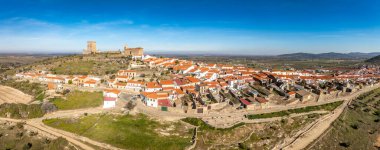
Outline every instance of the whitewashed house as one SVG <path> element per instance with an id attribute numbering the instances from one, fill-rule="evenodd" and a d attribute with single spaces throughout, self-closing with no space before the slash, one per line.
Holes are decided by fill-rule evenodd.
<path id="1" fill-rule="evenodd" d="M 120 90 L 114 89 L 105 89 L 103 92 L 104 101 L 103 108 L 111 108 L 116 107 L 116 101 L 117 101 L 119 96 L 121 92 Z"/>

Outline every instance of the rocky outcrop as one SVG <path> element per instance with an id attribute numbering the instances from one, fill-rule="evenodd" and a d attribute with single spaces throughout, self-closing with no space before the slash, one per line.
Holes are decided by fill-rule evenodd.
<path id="1" fill-rule="evenodd" d="M 379 149 L 380 149 L 380 135 L 378 135 L 376 140 L 374 144 L 375 147 Z"/>

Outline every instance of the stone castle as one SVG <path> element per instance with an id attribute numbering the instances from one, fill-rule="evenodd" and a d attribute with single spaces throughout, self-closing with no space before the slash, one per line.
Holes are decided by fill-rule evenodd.
<path id="1" fill-rule="evenodd" d="M 124 55 L 127 56 L 131 56 L 133 58 L 142 58 L 143 56 L 143 48 L 139 47 L 135 48 L 129 48 L 126 44 L 124 47 Z"/>
<path id="2" fill-rule="evenodd" d="M 87 41 L 87 49 L 83 50 L 83 54 L 97 54 L 98 52 L 98 51 L 96 47 L 96 41 Z"/>
<path id="3" fill-rule="evenodd" d="M 97 50 L 96 45 L 96 41 L 87 41 L 87 49 L 84 49 L 83 52 L 84 55 L 95 54 L 107 53 L 112 54 L 121 54 L 125 56 L 129 56 L 133 58 L 143 58 L 144 52 L 143 54 L 143 49 L 142 47 L 130 48 L 126 45 L 124 47 L 124 51 L 118 50 L 101 51 Z"/>

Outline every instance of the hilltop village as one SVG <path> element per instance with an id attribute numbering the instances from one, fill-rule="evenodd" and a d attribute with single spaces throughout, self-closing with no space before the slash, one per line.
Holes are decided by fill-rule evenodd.
<path id="1" fill-rule="evenodd" d="M 316 143 L 320 147 L 326 144 L 338 147 L 362 147 L 378 138 L 378 123 L 380 119 L 378 108 L 380 91 L 380 68 L 374 64 L 357 63 L 353 66 L 345 65 L 341 66 L 333 64 L 342 60 L 331 60 L 328 65 L 313 65 L 301 67 L 293 62 L 286 60 L 262 65 L 252 60 L 244 61 L 239 58 L 234 61 L 214 59 L 206 57 L 192 58 L 187 57 L 181 58 L 146 55 L 141 47 L 125 46 L 117 50 L 98 50 L 96 41 L 88 41 L 86 49 L 79 55 L 54 56 L 6 71 L 0 77 L 0 123 L 7 124 L 5 129 L 0 127 L 0 134 L 5 133 L 15 137 L 0 137 L 4 144 L 13 143 L 14 147 L 18 145 L 30 146 L 37 143 L 21 142 L 20 133 L 31 139 L 41 139 L 48 136 L 71 145 L 85 149 L 95 149 L 90 146 L 94 145 L 102 149 L 155 149 L 159 147 L 163 149 L 303 149 Z M 340 138 L 323 139 L 323 135 L 332 127 L 340 133 L 360 131 L 360 135 L 369 135 L 357 145 L 350 143 L 358 139 L 354 137 L 348 141 L 337 142 Z M 15 126 L 25 125 L 27 130 L 11 130 Z M 330 137 L 337 135 L 335 131 L 325 135 Z M 277 67 L 278 62 L 285 62 L 282 67 Z M 362 113 L 359 116 L 347 114 Z M 28 132 L 39 133 L 30 135 Z"/>
<path id="2" fill-rule="evenodd" d="M 95 59 L 95 55 L 108 54 L 114 54 L 130 58 L 130 63 L 122 69 L 116 72 L 100 76 L 89 74 L 79 74 L 73 75 L 55 74 L 51 71 L 47 70 L 30 70 L 26 72 L 19 72 L 13 77 L 19 80 L 27 80 L 35 82 L 39 82 L 47 85 L 50 91 L 62 91 L 68 89 L 72 89 L 88 91 L 103 91 L 104 100 L 103 108 L 108 109 L 117 107 L 119 99 L 128 95 L 145 105 L 145 107 L 153 107 L 160 111 L 171 111 L 181 113 L 191 113 L 202 114 L 225 109 L 229 112 L 244 111 L 251 111 L 263 109 L 269 109 L 277 107 L 285 107 L 302 104 L 323 102 L 333 100 L 339 97 L 348 95 L 365 87 L 370 86 L 378 82 L 380 72 L 379 68 L 371 68 L 365 67 L 358 69 L 345 71 L 337 70 L 258 70 L 241 65 L 221 64 L 209 64 L 201 62 L 196 62 L 171 58 L 156 57 L 143 54 L 143 48 L 129 48 L 125 46 L 123 51 L 107 51 L 101 52 L 96 49 L 96 43 L 90 40 L 87 47 L 84 51 L 82 59 Z M 112 57 L 108 57 L 105 61 L 114 59 Z"/>

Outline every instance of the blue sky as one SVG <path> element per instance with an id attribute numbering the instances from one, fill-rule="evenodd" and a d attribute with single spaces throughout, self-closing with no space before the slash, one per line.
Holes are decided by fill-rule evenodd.
<path id="1" fill-rule="evenodd" d="M 269 55 L 298 52 L 309 52 L 313 53 L 330 52 L 373 52 L 380 51 L 380 0 L 374 0 L 222 0 L 90 0 L 86 1 L 82 0 L 0 0 L 0 52 L 79 52 L 86 47 L 86 40 L 96 40 L 99 49 L 103 50 L 112 49 L 121 49 L 126 42 L 130 47 L 142 46 L 149 52 L 173 51 L 186 53 L 187 52 L 195 53 L 199 52 L 232 54 L 243 53 L 254 55 Z"/>

